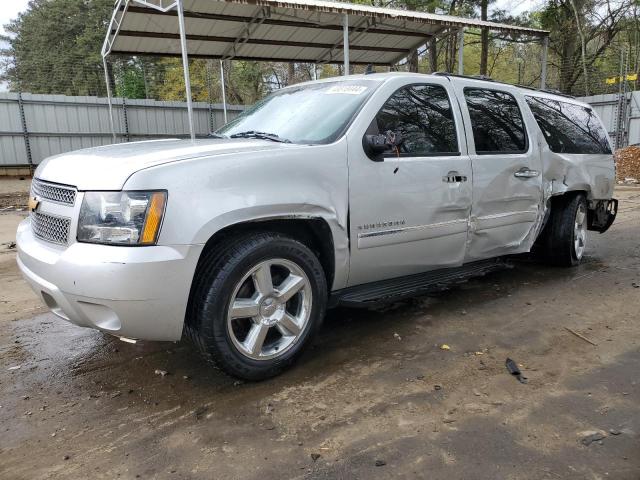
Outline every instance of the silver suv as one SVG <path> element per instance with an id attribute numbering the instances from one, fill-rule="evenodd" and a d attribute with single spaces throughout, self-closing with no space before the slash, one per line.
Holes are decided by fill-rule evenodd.
<path id="1" fill-rule="evenodd" d="M 556 265 L 575 266 L 584 254 L 588 229 L 604 232 L 614 220 L 618 202 L 613 199 L 614 167 L 609 140 L 600 120 L 588 105 L 566 97 L 489 81 L 454 76 L 393 73 L 337 78 L 297 85 L 276 91 L 204 141 L 168 140 L 121 144 L 78 151 L 46 159 L 37 169 L 32 187 L 31 214 L 18 228 L 18 263 L 27 281 L 55 314 L 77 325 L 95 328 L 128 340 L 180 340 L 184 330 L 206 357 L 234 376 L 256 380 L 275 375 L 292 363 L 318 330 L 327 307 L 338 305 L 362 306 L 427 292 L 499 267 L 506 256 L 532 251 Z"/>

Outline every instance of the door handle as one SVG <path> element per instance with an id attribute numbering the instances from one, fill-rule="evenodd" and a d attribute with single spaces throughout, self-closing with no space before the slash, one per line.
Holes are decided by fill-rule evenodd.
<path id="1" fill-rule="evenodd" d="M 514 176 L 517 178 L 526 179 L 538 177 L 540 173 L 539 171 L 529 169 L 525 167 L 514 173 Z"/>
<path id="2" fill-rule="evenodd" d="M 455 171 L 450 171 L 442 178 L 443 182 L 448 183 L 460 183 L 468 181 L 468 177 L 460 174 L 459 172 Z"/>

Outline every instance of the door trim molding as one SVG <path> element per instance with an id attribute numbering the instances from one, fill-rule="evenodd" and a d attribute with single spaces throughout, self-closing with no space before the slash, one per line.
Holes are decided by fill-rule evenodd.
<path id="1" fill-rule="evenodd" d="M 536 221 L 538 216 L 538 210 L 529 210 L 525 211 L 508 212 L 473 218 L 471 223 L 476 225 L 473 231 L 477 232 L 501 227 L 525 223 L 532 223 Z"/>
<path id="2" fill-rule="evenodd" d="M 361 233 L 358 234 L 358 249 L 364 249 L 397 244 L 437 238 L 450 235 L 463 234 L 467 234 L 468 222 L 467 218 L 425 225 L 411 226 L 400 228 Z"/>

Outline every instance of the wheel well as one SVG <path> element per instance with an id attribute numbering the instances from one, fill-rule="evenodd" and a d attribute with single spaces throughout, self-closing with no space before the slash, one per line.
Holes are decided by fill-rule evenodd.
<path id="1" fill-rule="evenodd" d="M 571 190 L 550 197 L 547 201 L 548 207 L 543 222 L 542 227 L 538 233 L 538 236 L 535 243 L 539 246 L 541 242 L 545 242 L 548 234 L 548 228 L 549 221 L 554 213 L 559 208 L 570 202 L 572 198 L 580 194 L 588 198 L 588 192 L 584 190 Z"/>
<path id="2" fill-rule="evenodd" d="M 274 232 L 283 234 L 295 239 L 307 246 L 318 258 L 323 268 L 326 278 L 329 290 L 333 283 L 335 264 L 334 246 L 332 234 L 329 226 L 325 220 L 317 218 L 309 219 L 279 219 L 245 222 L 229 226 L 215 233 L 207 242 L 200 256 L 199 264 L 209 251 L 231 236 L 235 236 L 239 234 L 254 232 Z"/>
<path id="3" fill-rule="evenodd" d="M 550 207 L 555 207 L 560 205 L 569 201 L 574 197 L 578 195 L 584 195 L 585 199 L 588 199 L 588 192 L 584 190 L 571 190 L 558 195 L 554 195 L 550 197 L 549 201 Z"/>

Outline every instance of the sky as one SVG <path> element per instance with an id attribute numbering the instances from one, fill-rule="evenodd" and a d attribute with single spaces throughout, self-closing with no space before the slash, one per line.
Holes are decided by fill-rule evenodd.
<path id="1" fill-rule="evenodd" d="M 29 0 L 3 0 L 0 9 L 0 34 L 5 34 L 3 26 L 16 17 L 18 14 L 26 9 Z"/>

